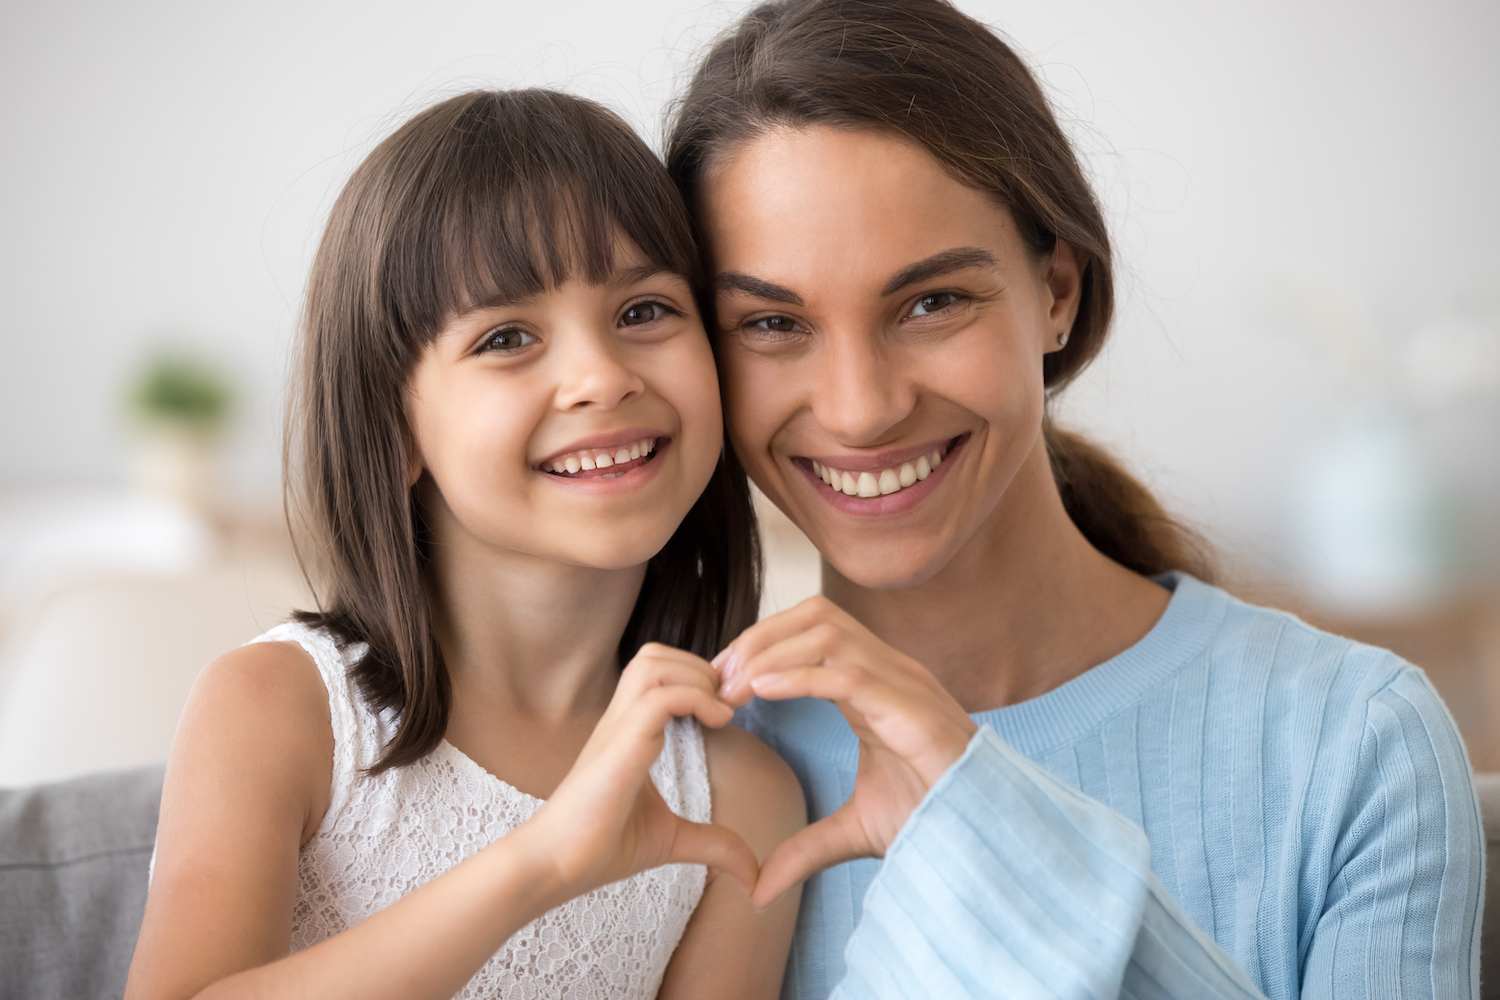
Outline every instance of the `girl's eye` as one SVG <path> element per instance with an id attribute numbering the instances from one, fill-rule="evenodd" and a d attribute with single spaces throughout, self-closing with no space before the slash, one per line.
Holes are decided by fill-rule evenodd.
<path id="1" fill-rule="evenodd" d="M 652 301 L 647 301 L 633 304 L 625 310 L 620 319 L 620 326 L 635 326 L 644 325 L 666 317 L 673 311 L 660 302 Z"/>
<path id="2" fill-rule="evenodd" d="M 953 306 L 961 300 L 959 295 L 949 292 L 938 292 L 923 296 L 916 301 L 909 315 L 914 316 L 933 315 Z"/>
<path id="3" fill-rule="evenodd" d="M 779 315 L 774 315 L 761 318 L 750 323 L 751 328 L 775 334 L 787 334 L 801 332 L 805 332 L 794 320 L 788 317 Z"/>
<path id="4" fill-rule="evenodd" d="M 538 341 L 537 337 L 522 328 L 497 328 L 486 334 L 480 345 L 480 352 L 504 353 L 516 351 Z"/>

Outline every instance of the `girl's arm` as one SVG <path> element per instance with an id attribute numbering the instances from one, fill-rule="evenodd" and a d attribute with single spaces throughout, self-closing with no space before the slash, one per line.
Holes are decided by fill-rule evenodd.
<path id="1" fill-rule="evenodd" d="M 298 849 L 322 820 L 331 776 L 332 739 L 322 682 L 300 649 L 263 643 L 236 651 L 213 665 L 195 687 L 169 762 L 155 876 L 127 991 L 127 998 L 245 997 L 449 998 L 523 924 L 576 895 L 659 864 L 689 861 L 727 869 L 748 886 L 756 877 L 756 860 L 738 836 L 720 827 L 690 823 L 672 814 L 649 781 L 649 768 L 661 751 L 665 724 L 674 716 L 692 715 L 711 728 L 725 725 L 733 712 L 715 697 L 717 679 L 701 660 L 648 645 L 623 672 L 612 701 L 568 776 L 533 819 L 374 916 L 316 946 L 289 956 Z"/>
<path id="2" fill-rule="evenodd" d="M 798 910 L 800 889 L 794 887 L 765 910 L 757 913 L 748 891 L 724 872 L 710 872 L 706 889 L 670 962 L 659 996 L 663 1000 L 687 1000 L 709 996 L 731 1000 L 772 1000 L 779 995 Z M 738 833 L 760 860 L 806 825 L 807 806 L 800 787 L 790 767 L 753 735 L 734 727 L 705 731 L 714 821 Z"/>

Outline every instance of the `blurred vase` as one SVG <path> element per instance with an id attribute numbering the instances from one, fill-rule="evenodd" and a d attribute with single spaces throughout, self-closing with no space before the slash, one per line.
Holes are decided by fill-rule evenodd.
<path id="1" fill-rule="evenodd" d="M 131 486 L 153 496 L 173 501 L 202 517 L 210 514 L 214 508 L 219 436 L 196 425 L 167 421 L 144 421 L 136 426 L 128 457 L 128 473 Z"/>
<path id="2" fill-rule="evenodd" d="M 1295 492 L 1298 551 L 1305 583 L 1319 599 L 1347 613 L 1373 614 L 1422 604 L 1434 595 L 1441 583 L 1445 566 L 1442 508 L 1409 421 L 1395 408 L 1369 407 L 1311 446 Z"/>

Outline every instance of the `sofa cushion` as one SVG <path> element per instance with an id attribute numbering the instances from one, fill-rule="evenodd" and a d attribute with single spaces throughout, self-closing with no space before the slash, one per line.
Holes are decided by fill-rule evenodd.
<path id="1" fill-rule="evenodd" d="M 0 983 L 0 997 L 63 998 L 120 998 L 142 920 L 147 889 L 147 870 L 154 844 L 164 769 L 161 765 L 21 789 L 0 789 Z"/>

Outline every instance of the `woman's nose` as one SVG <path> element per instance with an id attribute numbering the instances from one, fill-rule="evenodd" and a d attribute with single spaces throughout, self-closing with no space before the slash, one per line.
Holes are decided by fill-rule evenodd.
<path id="1" fill-rule="evenodd" d="M 872 443 L 911 414 L 917 398 L 911 375 L 897 357 L 864 330 L 828 335 L 823 348 L 817 355 L 818 370 L 813 381 L 814 395 L 812 410 L 820 425 L 837 440 L 851 447 Z"/>
<path id="2" fill-rule="evenodd" d="M 559 409 L 572 410 L 588 407 L 611 409 L 644 392 L 645 382 L 627 363 L 613 337 L 591 332 L 569 338 L 568 348 L 556 353 L 559 370 L 556 402 Z"/>

